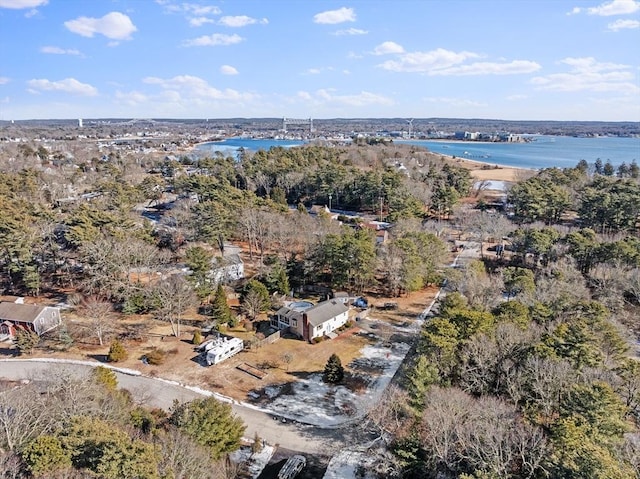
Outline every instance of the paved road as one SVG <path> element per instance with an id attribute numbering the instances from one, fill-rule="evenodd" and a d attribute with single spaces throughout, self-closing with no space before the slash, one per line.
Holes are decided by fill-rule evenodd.
<path id="1" fill-rule="evenodd" d="M 272 415 L 240 404 L 232 404 L 232 410 L 247 424 L 246 437 L 252 439 L 257 431 L 260 437 L 269 443 L 304 453 L 316 453 L 321 450 L 325 454 L 331 454 L 344 447 L 342 431 L 338 429 L 324 429 L 274 420 Z M 204 395 L 176 384 L 148 377 L 125 374 L 116 372 L 120 387 L 128 389 L 136 401 L 151 407 L 169 409 L 175 400 L 182 402 L 205 397 Z M 30 360 L 14 360 L 4 361 L 0 360 L 0 378 L 11 380 L 21 380 L 26 379 L 37 380 L 49 377 L 62 369 L 69 375 L 86 376 L 91 367 L 90 365 L 41 362 Z"/>

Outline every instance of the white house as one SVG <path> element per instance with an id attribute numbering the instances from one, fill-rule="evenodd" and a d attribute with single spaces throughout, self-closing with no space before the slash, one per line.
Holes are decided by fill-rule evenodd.
<path id="1" fill-rule="evenodd" d="M 332 299 L 315 304 L 304 301 L 291 303 L 279 309 L 270 323 L 279 329 L 289 328 L 291 332 L 308 341 L 327 335 L 345 324 L 348 320 L 348 314 L 349 308 L 342 301 L 336 299 Z"/>
<path id="2" fill-rule="evenodd" d="M 244 349 L 244 342 L 239 338 L 222 335 L 218 335 L 216 338 L 206 341 L 199 346 L 198 350 L 204 353 L 207 365 L 213 365 L 231 357 Z"/>
<path id="3" fill-rule="evenodd" d="M 18 330 L 28 330 L 34 332 L 39 336 L 57 327 L 61 324 L 60 308 L 34 304 L 27 304 L 11 302 L 0 302 L 0 335 L 7 335 L 13 338 Z"/>

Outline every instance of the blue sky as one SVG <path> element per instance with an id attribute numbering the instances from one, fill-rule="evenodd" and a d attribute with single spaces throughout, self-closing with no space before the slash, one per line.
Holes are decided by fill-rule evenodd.
<path id="1" fill-rule="evenodd" d="M 403 117 L 491 118 L 513 120 L 571 120 L 640 121 L 640 0 L 364 0 L 346 1 L 298 0 L 0 0 L 0 120 L 43 118 L 207 118 L 262 117 L 336 118 Z"/>

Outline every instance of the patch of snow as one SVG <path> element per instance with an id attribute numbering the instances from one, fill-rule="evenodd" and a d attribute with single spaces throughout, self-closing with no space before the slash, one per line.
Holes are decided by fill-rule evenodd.
<path id="1" fill-rule="evenodd" d="M 292 385 L 293 393 L 274 397 L 268 407 L 272 412 L 290 420 L 298 421 L 322 427 L 328 427 L 335 426 L 354 419 L 366 412 L 366 407 L 376 401 L 392 379 L 410 348 L 407 343 L 395 343 L 391 348 L 383 346 L 381 342 L 375 345 L 366 346 L 361 351 L 362 366 L 372 368 L 378 372 L 377 376 L 373 375 L 366 391 L 361 394 L 356 393 L 343 386 L 330 385 L 323 382 L 321 373 L 312 374 L 308 377 L 300 380 Z M 371 375 L 370 370 L 367 375 Z"/>
<path id="2" fill-rule="evenodd" d="M 237 464 L 246 464 L 246 469 L 249 475 L 253 479 L 258 478 L 269 462 L 275 451 L 274 447 L 268 445 L 264 445 L 260 452 L 252 453 L 250 446 L 246 446 L 239 449 L 230 454 L 231 461 Z"/>
<path id="3" fill-rule="evenodd" d="M 344 450 L 332 458 L 322 479 L 374 479 L 375 476 L 366 472 L 370 467 L 374 460 L 363 452 Z M 360 470 L 360 474 L 356 473 Z"/>
<path id="4" fill-rule="evenodd" d="M 276 386 L 268 386 L 264 388 L 265 395 L 269 398 L 273 398 L 277 397 L 280 393 L 282 389 L 282 386 L 274 385 Z"/>
<path id="5" fill-rule="evenodd" d="M 485 180 L 479 181 L 474 183 L 473 188 L 476 189 L 482 187 L 483 190 L 489 190 L 506 191 L 507 184 L 505 181 L 495 180 Z"/>

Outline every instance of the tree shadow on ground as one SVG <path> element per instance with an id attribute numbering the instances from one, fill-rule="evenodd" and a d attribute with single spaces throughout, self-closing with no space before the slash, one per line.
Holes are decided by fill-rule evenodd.
<path id="1" fill-rule="evenodd" d="M 15 357 L 19 355 L 19 350 L 15 349 L 10 346 L 4 347 L 6 346 L 1 346 L 0 349 L 0 356 L 8 356 Z"/>
<path id="2" fill-rule="evenodd" d="M 99 361 L 101 363 L 107 363 L 108 361 L 108 355 L 106 354 L 87 354 L 86 357 L 89 358 Z"/>

